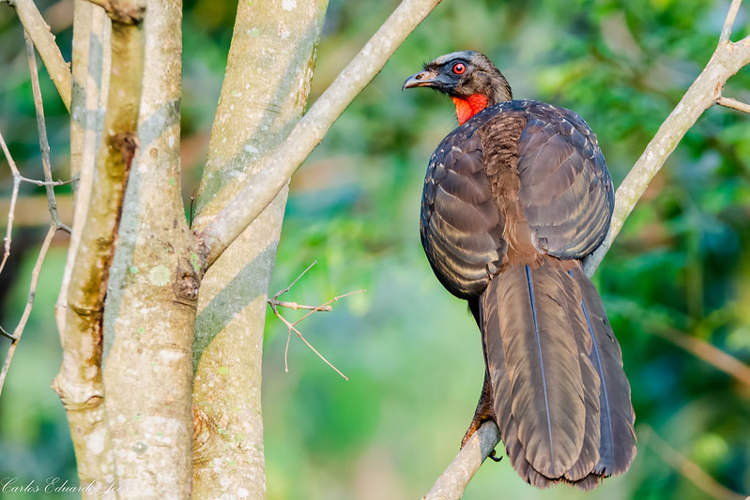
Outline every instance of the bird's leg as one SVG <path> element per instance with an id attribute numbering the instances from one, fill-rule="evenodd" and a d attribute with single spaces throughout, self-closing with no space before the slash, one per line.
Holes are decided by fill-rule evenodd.
<path id="1" fill-rule="evenodd" d="M 468 440 L 478 429 L 485 421 L 493 419 L 494 413 L 492 408 L 491 389 L 489 378 L 486 372 L 482 391 L 472 420 L 461 442 L 461 449 Z"/>
<path id="2" fill-rule="evenodd" d="M 462 440 L 461 449 L 471 437 L 485 421 L 494 420 L 494 412 L 492 407 L 491 386 L 489 373 L 486 371 L 482 390 L 473 419 Z M 496 456 L 495 449 L 487 456 L 495 462 L 499 462 L 502 458 Z"/>

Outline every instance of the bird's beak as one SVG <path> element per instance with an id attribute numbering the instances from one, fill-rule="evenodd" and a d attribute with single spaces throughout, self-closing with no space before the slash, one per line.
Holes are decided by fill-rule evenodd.
<path id="1" fill-rule="evenodd" d="M 437 79 L 438 75 L 437 71 L 428 70 L 424 70 L 408 77 L 405 81 L 402 87 L 402 90 L 418 87 L 434 87 L 438 83 Z"/>

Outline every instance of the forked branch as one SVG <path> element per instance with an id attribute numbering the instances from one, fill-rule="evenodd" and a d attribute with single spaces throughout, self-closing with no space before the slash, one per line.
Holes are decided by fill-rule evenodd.
<path id="1" fill-rule="evenodd" d="M 284 355 L 284 367 L 286 372 L 288 372 L 288 351 L 292 332 L 294 332 L 300 339 L 309 348 L 326 364 L 347 381 L 350 379 L 344 374 L 322 354 L 308 341 L 297 327 L 297 325 L 314 313 L 321 311 L 331 312 L 332 308 L 331 304 L 351 295 L 365 292 L 365 290 L 358 290 L 352 291 L 336 296 L 324 303 L 316 306 L 304 305 L 293 302 L 279 301 L 277 298 L 286 293 L 313 267 L 318 263 L 315 261 L 304 270 L 286 287 L 278 292 L 272 297 L 268 299 L 268 303 L 274 314 L 288 329 L 288 333 Z M 279 311 L 280 306 L 281 307 L 297 310 L 301 309 L 309 311 L 294 322 L 289 321 Z"/>
<path id="2" fill-rule="evenodd" d="M 31 182 L 45 187 L 47 192 L 47 201 L 51 222 L 36 261 L 32 274 L 28 297 L 21 317 L 12 334 L 0 327 L 0 333 L 11 341 L 0 375 L 0 395 L 16 349 L 21 338 L 32 309 L 41 268 L 52 240 L 58 229 L 63 229 L 69 232 L 69 228 L 60 221 L 58 214 L 54 191 L 54 187 L 57 183 L 52 180 L 50 156 L 50 150 L 48 141 L 34 46 L 31 39 L 26 31 L 24 33 L 35 107 L 42 161 L 45 178 L 45 182 L 33 181 L 21 175 L 3 137 L 0 132 L 0 147 L 12 173 L 13 185 L 7 220 L 7 224 L 3 255 L 0 265 L 0 273 L 3 270 L 10 254 L 13 224 L 19 189 L 21 182 Z"/>

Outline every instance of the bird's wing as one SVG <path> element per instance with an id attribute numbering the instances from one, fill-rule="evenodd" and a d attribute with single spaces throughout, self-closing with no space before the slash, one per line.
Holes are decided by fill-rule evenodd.
<path id="1" fill-rule="evenodd" d="M 465 298 L 479 295 L 486 286 L 490 276 L 500 266 L 505 250 L 505 243 L 502 239 L 503 218 L 497 209 L 484 171 L 481 144 L 474 127 L 462 126 L 445 138 L 433 155 L 428 166 L 423 193 L 420 227 L 422 242 L 429 261 L 441 283 L 455 295 Z"/>
<path id="2" fill-rule="evenodd" d="M 571 111 L 535 101 L 519 101 L 525 108 L 526 126 L 518 141 L 518 174 L 520 178 L 519 198 L 530 229 L 533 244 L 541 252 L 561 258 L 583 258 L 598 247 L 608 230 L 614 203 L 612 180 L 607 170 L 604 158 L 594 134 L 581 117 Z"/>

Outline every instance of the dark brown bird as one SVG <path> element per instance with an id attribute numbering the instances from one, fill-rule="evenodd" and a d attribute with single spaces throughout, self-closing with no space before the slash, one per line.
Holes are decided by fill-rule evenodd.
<path id="1" fill-rule="evenodd" d="M 626 472 L 635 455 L 634 415 L 620 350 L 597 291 L 582 270 L 581 260 L 600 245 L 609 227 L 614 201 L 612 182 L 595 135 L 582 118 L 572 111 L 533 100 L 514 100 L 507 80 L 485 55 L 471 50 L 440 56 L 404 82 L 403 88 L 431 87 L 452 97 L 460 125 L 443 140 L 431 157 L 427 170 L 421 207 L 420 230 L 423 247 L 438 280 L 455 296 L 467 300 L 481 332 L 486 368 L 484 384 L 478 406 L 462 445 L 486 419 L 496 421 L 511 464 L 525 481 L 542 488 L 563 481 L 585 489 L 594 488 L 603 477 Z"/>

